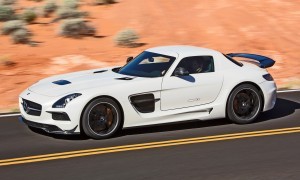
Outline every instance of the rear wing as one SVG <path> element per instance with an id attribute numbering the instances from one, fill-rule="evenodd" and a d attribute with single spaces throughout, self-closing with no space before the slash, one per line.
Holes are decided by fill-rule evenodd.
<path id="1" fill-rule="evenodd" d="M 228 55 L 226 56 L 234 57 L 238 57 L 247 58 L 258 62 L 259 67 L 264 68 L 272 67 L 275 63 L 275 61 L 273 59 L 260 55 L 244 53 L 230 53 L 225 55 Z"/>

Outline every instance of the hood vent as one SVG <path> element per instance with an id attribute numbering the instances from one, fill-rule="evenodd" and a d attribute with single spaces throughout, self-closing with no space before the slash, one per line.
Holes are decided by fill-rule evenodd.
<path id="1" fill-rule="evenodd" d="M 65 80 L 60 80 L 52 82 L 52 83 L 59 85 L 64 85 L 69 84 L 72 82 Z"/>
<path id="2" fill-rule="evenodd" d="M 120 78 L 116 78 L 114 79 L 121 80 L 132 80 L 134 78 L 128 77 L 122 77 Z"/>
<path id="3" fill-rule="evenodd" d="M 98 73 L 102 73 L 108 71 L 106 70 L 101 70 L 93 72 L 94 74 Z"/>

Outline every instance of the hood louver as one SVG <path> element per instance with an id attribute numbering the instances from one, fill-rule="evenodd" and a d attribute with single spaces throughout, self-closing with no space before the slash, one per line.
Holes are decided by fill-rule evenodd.
<path id="1" fill-rule="evenodd" d="M 64 85 L 69 84 L 72 82 L 65 80 L 60 80 L 52 82 L 52 83 L 59 85 Z"/>
<path id="2" fill-rule="evenodd" d="M 106 70 L 101 70 L 93 72 L 94 74 L 98 73 L 102 73 L 108 71 Z"/>
<path id="3" fill-rule="evenodd" d="M 116 78 L 114 79 L 121 80 L 132 80 L 134 78 L 128 77 L 122 77 L 120 78 Z"/>

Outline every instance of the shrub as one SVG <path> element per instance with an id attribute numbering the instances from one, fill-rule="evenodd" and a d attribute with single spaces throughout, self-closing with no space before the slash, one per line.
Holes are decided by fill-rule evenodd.
<path id="1" fill-rule="evenodd" d="M 32 9 L 26 9 L 20 16 L 21 19 L 28 23 L 30 23 L 34 21 L 37 17 L 37 16 L 36 12 Z"/>
<path id="2" fill-rule="evenodd" d="M 98 5 L 111 4 L 116 3 L 116 1 L 114 0 L 95 0 L 95 4 Z"/>
<path id="3" fill-rule="evenodd" d="M 0 54 L 0 64 L 7 67 L 12 66 L 13 66 L 17 63 L 13 61 L 12 61 L 9 56 L 5 55 L 1 56 Z"/>
<path id="4" fill-rule="evenodd" d="M 83 36 L 94 36 L 96 32 L 96 29 L 92 26 L 88 24 L 82 19 L 71 19 L 63 21 L 63 22 L 60 27 L 60 31 L 59 34 L 63 36 L 77 38 Z"/>
<path id="5" fill-rule="evenodd" d="M 64 0 L 63 5 L 63 6 L 67 8 L 74 9 L 78 8 L 79 5 L 78 0 Z"/>
<path id="6" fill-rule="evenodd" d="M 25 23 L 24 25 L 23 21 L 19 20 L 10 20 L 12 21 L 8 21 L 3 24 L 2 29 L 2 34 L 6 35 L 10 34 L 15 31 L 19 29 L 26 29 L 25 27 Z"/>
<path id="7" fill-rule="evenodd" d="M 5 61 L 4 61 L 1 63 L 5 66 L 7 66 L 7 67 L 16 65 L 16 62 L 9 60 Z"/>
<path id="8" fill-rule="evenodd" d="M 139 37 L 135 31 L 131 29 L 126 29 L 124 30 L 123 30 L 117 33 L 117 34 L 114 39 L 115 43 L 120 46 L 123 46 L 132 47 L 136 45 L 136 41 L 140 38 Z"/>
<path id="9" fill-rule="evenodd" d="M 9 6 L 0 6 L 0 21 L 6 21 L 14 19 L 15 15 L 15 13 L 13 9 Z"/>
<path id="10" fill-rule="evenodd" d="M 11 34 L 11 37 L 14 43 L 19 43 L 26 44 L 30 42 L 31 33 L 28 30 L 24 29 L 19 29 L 15 31 Z"/>
<path id="11" fill-rule="evenodd" d="M 58 19 L 62 19 L 75 18 L 80 18 L 86 16 L 87 16 L 87 12 L 80 11 L 68 8 L 60 8 L 57 13 Z"/>
<path id="12" fill-rule="evenodd" d="M 13 5 L 16 1 L 17 0 L 0 0 L 0 5 Z"/>
<path id="13" fill-rule="evenodd" d="M 58 6 L 57 5 L 54 1 L 49 1 L 43 6 L 42 10 L 42 13 L 44 17 L 48 17 L 51 13 L 55 12 Z"/>

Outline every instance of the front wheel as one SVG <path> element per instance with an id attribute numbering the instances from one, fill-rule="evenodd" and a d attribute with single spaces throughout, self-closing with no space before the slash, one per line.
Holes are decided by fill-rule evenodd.
<path id="1" fill-rule="evenodd" d="M 259 114 L 262 106 L 262 98 L 257 88 L 254 86 L 250 84 L 243 84 L 234 89 L 232 93 L 230 95 L 227 104 L 227 115 L 230 120 L 235 123 L 240 124 L 246 124 L 255 121 Z"/>
<path id="2" fill-rule="evenodd" d="M 82 119 L 82 128 L 85 134 L 90 137 L 96 139 L 103 139 L 111 137 L 116 134 L 116 133 L 121 127 L 122 115 L 120 109 L 120 108 L 116 102 L 111 99 L 107 98 L 97 98 L 88 104 L 83 114 Z"/>

